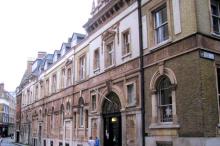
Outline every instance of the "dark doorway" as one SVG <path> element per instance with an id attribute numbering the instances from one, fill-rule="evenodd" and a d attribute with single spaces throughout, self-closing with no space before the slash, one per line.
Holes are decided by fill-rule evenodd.
<path id="1" fill-rule="evenodd" d="M 120 101 L 117 95 L 113 92 L 111 92 L 111 93 L 107 95 L 107 100 L 106 98 L 103 104 L 102 110 L 103 114 L 104 128 L 104 145 L 107 146 L 121 146 L 122 141 L 121 136 L 121 115 L 120 111 L 121 107 Z"/>
<path id="2" fill-rule="evenodd" d="M 16 141 L 18 144 L 19 141 L 19 136 L 20 138 L 19 134 L 19 131 L 16 131 Z"/>

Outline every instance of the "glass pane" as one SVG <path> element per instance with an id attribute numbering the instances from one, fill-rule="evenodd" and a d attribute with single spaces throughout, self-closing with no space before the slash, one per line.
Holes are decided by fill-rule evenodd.
<path id="1" fill-rule="evenodd" d="M 219 26 L 220 28 L 220 19 L 216 17 L 213 17 L 212 21 L 213 19 L 213 31 L 218 34 L 220 33 Z"/>

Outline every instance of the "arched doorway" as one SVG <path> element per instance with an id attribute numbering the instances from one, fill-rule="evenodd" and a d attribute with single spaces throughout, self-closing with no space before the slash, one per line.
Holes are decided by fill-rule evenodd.
<path id="1" fill-rule="evenodd" d="M 113 92 L 111 92 L 111 93 L 107 95 L 107 99 L 105 99 L 103 104 L 102 109 L 104 125 L 104 131 L 103 129 L 104 135 L 104 145 L 107 146 L 121 146 L 121 140 L 122 142 L 121 135 L 121 131 L 122 133 L 121 126 L 121 112 L 120 114 L 121 105 L 120 101 L 117 95 Z"/>

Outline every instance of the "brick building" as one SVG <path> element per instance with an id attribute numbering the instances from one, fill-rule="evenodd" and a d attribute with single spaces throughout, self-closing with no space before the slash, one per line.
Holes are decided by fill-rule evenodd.
<path id="1" fill-rule="evenodd" d="M 15 98 L 14 93 L 6 91 L 4 88 L 4 83 L 0 83 L 0 136 L 5 137 L 9 136 L 14 135 L 15 127 L 15 112 L 16 114 L 15 108 L 16 110 Z"/>
<path id="2" fill-rule="evenodd" d="M 63 43 L 60 49 L 51 54 L 40 51 L 36 60 L 28 62 L 27 70 L 18 89 L 17 95 L 21 109 L 17 110 L 22 114 L 18 118 L 20 142 L 32 144 L 34 146 L 78 146 L 87 145 L 88 136 L 99 137 L 102 145 L 107 146 L 193 146 L 197 145 L 216 146 L 220 144 L 219 131 L 220 119 L 219 113 L 220 61 L 220 0 L 214 0 L 98 0 L 93 2 L 92 16 L 84 26 L 88 34 L 86 35 L 74 33 L 67 43 Z"/>

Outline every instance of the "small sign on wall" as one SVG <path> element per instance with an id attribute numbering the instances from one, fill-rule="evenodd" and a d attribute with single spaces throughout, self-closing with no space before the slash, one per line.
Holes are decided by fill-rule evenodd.
<path id="1" fill-rule="evenodd" d="M 201 50 L 200 53 L 200 57 L 203 58 L 213 60 L 215 59 L 215 57 L 214 53 L 209 52 Z"/>

